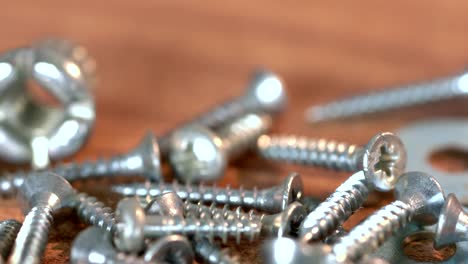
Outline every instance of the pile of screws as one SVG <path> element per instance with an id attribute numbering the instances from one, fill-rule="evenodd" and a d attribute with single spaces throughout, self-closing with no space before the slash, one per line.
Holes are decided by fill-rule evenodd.
<path id="1" fill-rule="evenodd" d="M 94 121 L 94 102 L 89 93 L 94 67 L 84 48 L 65 40 L 47 40 L 6 53 L 0 60 L 0 87 L 17 106 L 9 109 L 4 143 L 9 146 L 7 160 L 19 162 L 29 161 L 35 170 L 10 173 L 0 178 L 0 195 L 7 197 L 17 195 L 25 215 L 24 223 L 7 219 L 0 223 L 0 263 L 41 263 L 55 213 L 65 207 L 74 209 L 83 222 L 90 225 L 75 238 L 72 247 L 70 261 L 76 263 L 190 263 L 195 260 L 201 263 L 239 263 L 239 258 L 227 250 L 231 244 L 248 243 L 264 239 L 261 259 L 266 263 L 385 263 L 404 262 L 391 242 L 402 235 L 434 229 L 433 239 L 437 249 L 468 241 L 468 215 L 453 194 L 446 196 L 435 178 L 422 172 L 405 172 L 406 150 L 399 138 L 390 132 L 377 133 L 364 147 L 328 140 L 286 135 L 268 135 L 273 119 L 285 107 L 286 95 L 282 81 L 272 73 L 264 71 L 255 73 L 245 95 L 226 102 L 157 138 L 151 133 L 146 134 L 137 146 L 128 153 L 93 162 L 64 164 L 52 168 L 49 159 L 60 159 L 77 151 L 84 141 Z M 352 175 L 324 201 L 311 207 L 310 198 L 304 197 L 301 177 L 293 172 L 277 186 L 247 189 L 222 188 L 208 183 L 221 179 L 229 162 L 252 149 L 265 159 L 281 162 L 288 162 L 348 172 Z M 115 211 L 94 197 L 73 188 L 70 182 L 92 178 L 144 175 L 146 182 L 114 185 L 111 190 L 127 197 L 119 201 Z M 364 221 L 348 231 L 341 226 L 351 215 L 361 208 L 371 192 L 394 192 L 396 200 L 373 213 Z M 31 77 L 65 103 L 66 109 L 58 110 L 31 100 L 25 88 L 21 89 Z M 320 119 L 354 113 L 331 105 L 319 111 Z M 161 167 L 162 162 L 169 163 L 176 180 L 171 183 L 163 182 Z M 414 88 L 416 93 L 425 87 L 420 85 Z M 14 137 L 21 127 L 21 139 Z M 430 90 L 435 94 L 439 89 L 437 85 Z M 432 101 L 431 97 L 413 102 Z M 354 112 L 372 111 L 356 108 Z M 441 86 L 450 85 L 442 81 Z"/>

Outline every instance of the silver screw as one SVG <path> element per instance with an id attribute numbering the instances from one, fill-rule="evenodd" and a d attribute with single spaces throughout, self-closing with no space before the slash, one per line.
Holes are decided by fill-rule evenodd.
<path id="1" fill-rule="evenodd" d="M 122 264 L 142 264 L 159 263 L 157 258 L 152 258 L 151 254 L 155 251 L 151 249 L 150 253 L 144 255 L 144 257 L 139 257 L 135 255 L 129 255 L 117 252 L 112 244 L 111 233 L 96 227 L 89 227 L 81 232 L 73 242 L 71 251 L 70 262 L 74 264 L 99 264 L 103 263 Z"/>
<path id="2" fill-rule="evenodd" d="M 199 239 L 195 239 L 194 246 L 195 252 L 197 256 L 197 260 L 202 263 L 213 264 L 239 264 L 238 256 L 232 256 L 229 254 L 228 249 L 222 249 L 217 245 L 205 238 L 201 238 Z"/>
<path id="3" fill-rule="evenodd" d="M 317 241 L 326 237 L 351 216 L 355 211 L 359 209 L 367 198 L 370 189 L 377 189 L 383 191 L 392 190 L 404 169 L 406 162 L 406 152 L 404 147 L 399 138 L 390 133 L 382 133 L 373 137 L 365 148 L 360 152 L 363 152 L 361 160 L 364 170 L 354 174 L 343 183 L 322 203 L 317 206 L 305 219 L 300 228 L 300 236 L 303 242 Z"/>
<path id="4" fill-rule="evenodd" d="M 270 116 L 266 115 L 248 114 L 234 120 L 220 128 L 216 133 L 209 129 L 202 126 L 195 126 L 187 127 L 176 132 L 172 135 L 169 156 L 169 160 L 177 178 L 184 182 L 212 181 L 221 177 L 224 172 L 229 160 L 237 157 L 250 148 L 260 136 L 268 131 L 272 122 Z"/>
<path id="5" fill-rule="evenodd" d="M 240 208 L 235 211 L 230 211 L 227 207 L 219 208 L 214 205 L 210 206 L 206 206 L 199 204 L 198 205 L 187 202 L 185 202 L 185 209 L 186 215 L 190 215 L 192 217 L 199 218 L 204 216 L 208 218 L 217 219 L 221 218 L 229 221 L 234 220 L 244 220 L 244 219 L 261 227 L 261 235 L 266 236 L 293 236 L 297 235 L 297 229 L 304 218 L 306 214 L 306 209 L 298 202 L 293 202 L 283 211 L 279 213 L 271 215 L 264 215 L 266 214 L 258 215 L 253 213 L 252 211 L 248 213 L 244 213 Z"/>
<path id="6" fill-rule="evenodd" d="M 235 223 L 224 221 L 203 220 L 155 215 L 146 215 L 143 209 L 139 204 L 137 200 L 127 198 L 120 201 L 116 209 L 117 229 L 114 239 L 114 244 L 121 250 L 127 252 L 138 252 L 142 250 L 144 246 L 144 238 L 155 238 L 173 234 L 179 234 L 197 237 L 206 237 L 212 241 L 215 237 L 220 239 L 226 244 L 229 238 L 234 238 L 238 244 L 244 236 L 246 238 L 251 241 L 257 238 L 260 232 L 260 227 L 253 224 L 245 225 L 240 220 Z"/>
<path id="7" fill-rule="evenodd" d="M 59 176 L 51 173 L 43 173 L 26 179 L 20 190 L 19 196 L 24 212 L 28 212 L 17 237 L 10 257 L 8 263 L 18 263 L 22 264 L 27 263 L 39 263 L 44 252 L 47 243 L 49 230 L 53 220 L 52 213 L 61 208 L 70 206 L 75 198 L 75 192 L 71 186 L 66 180 Z"/>
<path id="8" fill-rule="evenodd" d="M 277 213 L 282 211 L 291 203 L 301 199 L 303 192 L 303 186 L 299 174 L 293 173 L 286 178 L 280 185 L 258 191 L 255 187 L 251 190 L 246 190 L 241 187 L 238 189 L 233 189 L 229 187 L 224 188 L 220 188 L 215 185 L 210 187 L 202 185 L 180 185 L 175 182 L 171 184 L 158 183 L 142 184 L 118 185 L 112 187 L 112 191 L 128 196 L 136 196 L 145 206 L 148 199 L 150 200 L 156 196 L 166 192 L 176 192 L 179 197 L 192 202 L 215 203 L 221 205 L 239 206 L 249 209 L 254 209 L 270 213 Z"/>
<path id="9" fill-rule="evenodd" d="M 279 112 L 285 107 L 287 98 L 285 90 L 281 79 L 273 73 L 266 71 L 259 71 L 254 73 L 245 95 L 233 99 L 214 108 L 175 128 L 159 138 L 158 142 L 163 156 L 165 157 L 170 148 L 170 141 L 173 133 L 179 130 L 183 127 L 194 125 L 200 125 L 209 128 L 215 128 L 225 123 L 230 120 L 234 119 L 249 113 L 260 112 L 273 114 Z"/>
<path id="10" fill-rule="evenodd" d="M 468 241 L 468 213 L 464 211 L 462 206 L 454 194 L 449 194 L 444 205 L 442 209 L 436 229 L 436 233 L 434 239 L 436 248 L 441 248 L 447 245 L 463 241 Z"/>
<path id="11" fill-rule="evenodd" d="M 16 237 L 22 225 L 21 223 L 15 220 L 11 219 L 7 220 L 5 220 L 0 222 L 0 252 L 1 260 L 6 260 L 10 254 L 12 248 Z"/>
<path id="12" fill-rule="evenodd" d="M 103 229 L 112 233 L 115 231 L 115 223 L 114 214 L 111 208 L 106 206 L 100 201 L 96 198 L 85 193 L 78 193 L 73 207 L 75 207 L 78 215 L 85 223 L 93 225 Z"/>
<path id="13" fill-rule="evenodd" d="M 415 222 L 421 225 L 431 225 L 436 223 L 445 201 L 443 190 L 437 181 L 431 176 L 421 172 L 409 172 L 401 176 L 395 187 L 395 195 L 397 200 L 377 211 L 360 224 L 355 227 L 336 244 L 332 248 L 333 254 L 337 262 L 351 262 L 359 260 L 363 256 L 375 250 L 387 240 L 387 239 L 406 226 L 411 222 Z"/>
<path id="14" fill-rule="evenodd" d="M 348 117 L 400 108 L 402 107 L 421 104 L 458 97 L 466 94 L 468 90 L 468 73 L 464 73 L 442 79 L 434 80 L 422 83 L 409 85 L 401 87 L 349 98 L 322 105 L 312 106 L 305 112 L 306 118 L 309 122 L 316 122 Z"/>
<path id="15" fill-rule="evenodd" d="M 66 180 L 71 181 L 85 179 L 92 177 L 103 177 L 143 175 L 148 179 L 152 181 L 159 181 L 161 178 L 159 150 L 155 136 L 151 133 L 147 133 L 140 142 L 134 149 L 123 155 L 117 155 L 105 160 L 100 160 L 92 162 L 76 163 L 65 164 L 50 168 L 47 171 L 63 176 Z M 20 172 L 7 174 L 0 178 L 0 195 L 8 197 L 13 195 L 23 182 L 26 177 L 36 175 L 36 171 Z"/>
<path id="16" fill-rule="evenodd" d="M 183 264 L 192 264 L 194 259 L 194 254 L 192 250 L 192 246 L 186 237 L 179 235 L 167 235 L 148 245 L 143 257 L 146 262 L 151 263 L 160 263 Z"/>
<path id="17" fill-rule="evenodd" d="M 361 147 L 324 139 L 314 139 L 292 136 L 272 136 L 264 135 L 259 138 L 257 142 L 257 146 L 258 150 L 263 157 L 270 159 L 317 166 L 352 172 L 363 170 L 368 178 L 373 182 L 377 183 L 376 188 L 383 191 L 387 191 L 391 189 L 398 177 L 404 170 L 406 163 L 406 151 L 400 139 L 392 133 L 385 132 L 376 135 L 370 140 L 366 146 Z"/>

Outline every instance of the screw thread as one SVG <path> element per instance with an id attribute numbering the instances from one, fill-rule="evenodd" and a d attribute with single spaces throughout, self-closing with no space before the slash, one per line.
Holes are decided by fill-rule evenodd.
<path id="1" fill-rule="evenodd" d="M 222 249 L 217 245 L 213 243 L 206 239 L 197 239 L 193 241 L 194 246 L 194 250 L 199 262 L 203 263 L 212 264 L 238 264 L 240 263 L 237 256 L 231 256 L 227 249 Z"/>
<path id="2" fill-rule="evenodd" d="M 313 122 L 349 117 L 369 113 L 389 110 L 407 106 L 432 102 L 446 99 L 458 96 L 467 92 L 461 86 L 467 84 L 462 84 L 462 79 L 466 75 L 458 75 L 452 77 L 416 84 L 404 86 L 400 88 L 386 90 L 365 95 L 361 95 L 345 99 L 322 105 L 315 106 L 308 109 L 306 113 L 306 117 L 308 121 Z"/>
<path id="3" fill-rule="evenodd" d="M 306 217 L 300 228 L 300 232 L 301 236 L 304 241 L 314 241 L 325 238 L 332 233 L 357 210 L 359 209 L 367 198 L 369 191 L 366 178 L 362 172 L 353 175 L 338 187 L 325 201 L 321 203 L 310 213 Z"/>
<path id="4" fill-rule="evenodd" d="M 364 255 L 375 250 L 400 229 L 404 227 L 410 222 L 413 212 L 411 207 L 406 203 L 397 200 L 386 206 L 385 206 L 370 216 L 363 222 L 354 228 L 336 244 L 333 247 L 333 251 L 338 261 L 355 261 Z"/>
<path id="5" fill-rule="evenodd" d="M 271 117 L 265 114 L 261 115 L 253 114 L 248 114 L 241 117 L 225 126 L 221 127 L 218 131 L 218 135 L 222 138 L 223 146 L 226 152 L 228 157 L 233 158 L 237 156 L 241 153 L 248 149 L 254 144 L 258 137 L 265 133 L 270 129 L 272 122 Z"/>
<path id="6" fill-rule="evenodd" d="M 226 102 L 196 117 L 190 121 L 186 122 L 182 125 L 178 126 L 161 137 L 158 140 L 159 147 L 162 154 L 165 155 L 169 152 L 170 140 L 171 137 L 174 132 L 184 127 L 196 124 L 199 125 L 210 128 L 214 128 L 218 127 L 227 122 L 244 114 L 253 107 L 249 107 L 250 101 L 246 100 L 242 97 L 239 98 L 236 98 Z"/>
<path id="7" fill-rule="evenodd" d="M 187 236 L 195 236 L 195 238 L 205 237 L 211 241 L 218 237 L 223 243 L 227 243 L 229 238 L 234 238 L 238 245 L 242 239 L 245 238 L 249 241 L 253 241 L 259 237 L 261 227 L 255 223 L 246 221 L 237 220 L 229 221 L 222 219 L 213 220 L 215 219 L 177 218 L 162 216 L 146 216 L 150 219 L 147 219 L 144 229 L 145 236 L 150 237 L 158 237 L 168 235 L 175 233 Z"/>
<path id="8" fill-rule="evenodd" d="M 136 196 L 143 205 L 144 208 L 149 201 L 153 200 L 155 196 L 168 192 L 175 192 L 181 199 L 197 203 L 215 203 L 219 205 L 240 206 L 244 208 L 250 208 L 262 210 L 262 203 L 259 201 L 264 198 L 259 191 L 255 188 L 251 190 L 245 190 L 242 186 L 237 189 L 233 189 L 229 186 L 222 188 L 215 186 L 217 185 L 207 186 L 203 185 L 203 183 L 195 185 L 188 184 L 182 185 L 176 182 L 170 184 L 164 183 L 154 183 L 117 185 L 112 188 L 113 191 L 127 196 Z"/>
<path id="9" fill-rule="evenodd" d="M 15 241 L 12 253 L 9 259 L 9 264 L 17 263 L 19 264 L 40 263 L 42 257 L 44 253 L 48 238 L 48 234 L 53 220 L 52 213 L 52 208 L 45 206 L 37 206 L 32 208 L 30 212 L 26 216 L 22 226 Z"/>
<path id="10" fill-rule="evenodd" d="M 4 261 L 5 260 L 7 259 L 11 251 L 16 237 L 22 225 L 21 223 L 15 220 L 11 219 L 7 220 L 5 220 L 1 222 L 0 223 L 0 254 Z"/>
<path id="11" fill-rule="evenodd" d="M 234 220 L 240 220 L 244 219 L 253 220 L 260 220 L 261 216 L 255 214 L 253 210 L 251 210 L 247 213 L 244 212 L 241 207 L 238 207 L 234 210 L 232 210 L 226 205 L 221 208 L 216 207 L 216 204 L 212 204 L 208 206 L 200 203 L 196 204 L 190 203 L 189 201 L 185 201 L 184 205 L 185 215 L 186 217 L 199 218 L 205 218 L 205 217 L 213 219 L 224 219 L 229 221 Z"/>
<path id="12" fill-rule="evenodd" d="M 95 197 L 89 196 L 85 193 L 79 193 L 77 199 L 78 197 L 77 213 L 82 220 L 89 224 L 97 226 L 105 230 L 113 233 L 115 230 L 115 223 L 114 214 L 111 208 L 105 206 L 102 202 L 97 200 Z"/>
<path id="13" fill-rule="evenodd" d="M 265 158 L 269 159 L 316 166 L 344 171 L 358 171 L 360 168 L 360 163 L 363 153 L 363 148 L 358 146 L 326 139 L 314 139 L 302 137 L 274 135 L 273 136 L 263 135 L 257 141 L 257 148 L 260 154 Z"/>

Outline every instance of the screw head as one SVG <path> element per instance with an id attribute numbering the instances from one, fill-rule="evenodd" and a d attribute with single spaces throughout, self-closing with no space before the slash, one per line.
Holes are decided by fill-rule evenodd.
<path id="1" fill-rule="evenodd" d="M 100 228 L 91 226 L 79 233 L 75 240 L 73 242 L 71 251 L 70 262 L 74 264 L 94 264 L 107 263 L 111 261 L 117 253 L 113 247 L 111 241 L 110 233 Z"/>
<path id="2" fill-rule="evenodd" d="M 172 135 L 170 145 L 169 160 L 177 178 L 184 182 L 188 182 L 209 181 L 217 179 L 224 171 L 226 166 L 227 160 L 223 147 L 222 139 L 208 129 L 198 125 L 193 125 L 176 132 Z"/>
<path id="3" fill-rule="evenodd" d="M 120 201 L 117 205 L 115 219 L 116 217 L 116 231 L 114 237 L 114 243 L 119 250 L 127 252 L 133 252 L 137 253 L 143 250 L 145 246 L 144 241 L 145 212 L 136 199 L 132 198 L 127 198 Z"/>
<path id="4" fill-rule="evenodd" d="M 434 240 L 436 248 L 440 248 L 457 242 L 464 241 L 468 239 L 468 233 L 467 235 L 468 225 L 467 227 L 468 222 L 464 223 L 460 223 L 460 215 L 466 214 L 464 211 L 462 206 L 454 194 L 449 194 L 445 203 L 442 209 L 436 228 L 435 238 Z"/>
<path id="5" fill-rule="evenodd" d="M 375 188 L 380 191 L 388 191 L 393 189 L 398 179 L 404 171 L 406 166 L 407 156 L 406 150 L 401 140 L 395 134 L 388 132 L 380 133 L 373 137 L 365 147 L 362 161 L 362 165 L 365 176 L 374 187 Z"/>
<path id="6" fill-rule="evenodd" d="M 407 172 L 400 177 L 395 186 L 395 193 L 396 199 L 400 200 L 410 205 L 414 211 L 412 219 L 420 224 L 427 225 L 436 224 L 445 201 L 445 196 L 442 188 L 435 178 L 423 172 Z"/>
<path id="7" fill-rule="evenodd" d="M 266 228 L 266 234 L 275 234 L 279 237 L 286 236 L 293 236 L 297 235 L 297 229 L 305 217 L 307 213 L 305 207 L 301 203 L 297 202 L 293 202 L 282 212 L 275 215 L 268 216 L 264 216 L 262 220 L 262 227 Z"/>
<path id="8" fill-rule="evenodd" d="M 156 136 L 151 132 L 147 132 L 146 134 L 136 148 L 128 155 L 128 159 L 129 165 L 133 165 L 130 163 L 135 163 L 136 160 L 141 162 L 142 171 L 142 175 L 151 181 L 156 182 L 160 181 L 162 177 L 161 175 L 161 171 L 160 152 Z"/>
<path id="9" fill-rule="evenodd" d="M 282 206 L 281 210 L 285 210 L 292 202 L 301 200 L 301 199 L 303 195 L 303 184 L 300 175 L 297 173 L 293 173 L 287 177 L 283 182 L 282 187 L 283 192 L 282 193 Z"/>
<path id="10" fill-rule="evenodd" d="M 169 216 L 174 217 L 184 217 L 184 203 L 180 197 L 174 192 L 168 192 L 157 196 L 153 198 L 153 200 L 147 205 L 145 209 L 146 213 L 151 214 L 157 214 Z"/>
<path id="11" fill-rule="evenodd" d="M 38 205 L 48 205 L 54 210 L 69 206 L 73 206 L 74 200 L 75 202 L 76 193 L 70 183 L 62 177 L 56 174 L 48 172 L 37 173 L 37 174 L 27 177 L 20 188 L 19 195 L 19 199 L 23 212 L 27 213 L 32 208 Z"/>
<path id="12" fill-rule="evenodd" d="M 268 241 L 263 246 L 263 261 L 268 264 L 282 264 L 305 263 L 319 264 L 328 263 L 335 263 L 333 258 L 331 255 L 331 247 L 324 244 L 314 244 L 316 245 L 303 244 L 290 238 L 283 237 Z"/>
<path id="13" fill-rule="evenodd" d="M 169 235 L 159 239 L 155 242 L 151 243 L 146 250 L 144 256 L 143 255 L 144 260 L 150 263 L 193 263 L 194 255 L 191 244 L 186 237 L 179 235 Z"/>
<path id="14" fill-rule="evenodd" d="M 280 111 L 284 109 L 286 105 L 287 97 L 284 85 L 282 81 L 279 77 L 272 73 L 267 71 L 256 71 L 251 79 L 249 87 L 247 93 L 247 98 L 252 99 L 258 104 L 263 111 L 271 113 L 275 113 Z"/>

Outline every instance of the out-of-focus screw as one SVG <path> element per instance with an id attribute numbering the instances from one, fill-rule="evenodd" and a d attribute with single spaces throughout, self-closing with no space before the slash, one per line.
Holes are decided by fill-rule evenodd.
<path id="1" fill-rule="evenodd" d="M 28 177 L 25 181 L 20 190 L 19 196 L 24 212 L 28 212 L 16 239 L 13 249 L 8 262 L 9 264 L 18 263 L 22 264 L 35 263 L 40 263 L 43 254 L 47 243 L 49 230 L 53 220 L 52 213 L 64 207 L 70 206 L 75 198 L 75 191 L 67 181 L 60 176 L 50 173 L 46 173 Z"/>
<path id="2" fill-rule="evenodd" d="M 192 250 L 192 246 L 186 237 L 179 235 L 169 235 L 158 239 L 157 241 L 151 243 L 147 248 L 144 254 L 143 259 L 149 263 L 160 263 L 183 264 L 193 264 L 194 255 Z"/>
<path id="3" fill-rule="evenodd" d="M 401 87 L 349 98 L 322 105 L 317 105 L 309 108 L 306 112 L 306 119 L 310 122 L 316 122 L 355 116 L 363 114 L 384 111 L 414 105 L 426 103 L 453 98 L 466 94 L 468 90 L 468 73 L 463 73 L 451 77 L 422 83 L 409 85 Z"/>
<path id="4" fill-rule="evenodd" d="M 88 227 L 77 236 L 73 242 L 71 251 L 70 262 L 74 264 L 100 264 L 104 263 L 121 264 L 146 264 L 155 263 L 155 260 L 151 261 L 147 261 L 144 259 L 135 255 L 127 255 L 116 251 L 112 244 L 111 233 L 96 227 Z"/>
<path id="5" fill-rule="evenodd" d="M 468 241 L 468 213 L 464 211 L 462 206 L 454 194 L 449 194 L 445 203 L 442 209 L 436 229 L 436 234 L 434 240 L 436 248 L 441 248 L 447 245 L 463 241 Z"/>
<path id="6" fill-rule="evenodd" d="M 173 133 L 179 130 L 183 127 L 194 125 L 200 125 L 209 128 L 215 128 L 229 121 L 249 113 L 253 113 L 257 112 L 273 114 L 279 112 L 285 107 L 287 98 L 283 83 L 279 77 L 272 73 L 267 71 L 259 71 L 254 73 L 245 95 L 233 99 L 214 108 L 175 128 L 159 138 L 158 142 L 160 146 L 161 152 L 165 158 L 170 148 L 170 141 Z"/>
<path id="7" fill-rule="evenodd" d="M 146 203 L 147 199 L 151 200 L 154 197 L 163 193 L 173 191 L 182 199 L 196 203 L 200 202 L 205 203 L 215 203 L 221 205 L 240 206 L 247 209 L 254 209 L 270 213 L 277 213 L 282 211 L 291 203 L 301 199 L 303 192 L 303 186 L 299 174 L 293 173 L 286 178 L 280 185 L 262 190 L 258 190 L 255 188 L 251 190 L 246 190 L 241 187 L 238 189 L 233 189 L 229 187 L 224 188 L 220 188 L 216 186 L 192 185 L 180 185 L 175 182 L 171 184 L 158 183 L 150 184 L 141 184 L 117 185 L 112 187 L 112 191 L 131 197 L 137 196 L 142 203 Z"/>
<path id="8" fill-rule="evenodd" d="M 197 261 L 208 264 L 239 264 L 238 256 L 233 256 L 229 254 L 228 249 L 222 249 L 217 245 L 205 238 L 200 238 L 193 241 L 195 253 L 196 253 Z"/>
<path id="9" fill-rule="evenodd" d="M 334 230 L 350 217 L 355 211 L 359 209 L 367 198 L 370 189 L 377 189 L 383 191 L 391 190 L 395 186 L 396 182 L 404 170 L 406 162 L 406 152 L 404 147 L 399 138 L 390 133 L 380 133 L 371 139 L 366 148 L 363 148 L 360 160 L 362 161 L 364 170 L 353 175 L 342 184 L 322 203 L 317 206 L 305 219 L 300 228 L 300 238 L 305 242 L 320 240 L 331 234 Z"/>
<path id="10" fill-rule="evenodd" d="M 257 215 L 252 212 L 245 213 L 240 210 L 232 211 L 227 208 L 218 208 L 215 206 L 206 206 L 199 204 L 198 205 L 186 202 L 185 207 L 186 214 L 189 214 L 193 217 L 199 218 L 203 216 L 214 219 L 220 218 L 228 220 L 246 220 L 261 226 L 261 235 L 268 236 L 293 236 L 297 235 L 297 230 L 300 224 L 303 220 L 306 214 L 306 209 L 298 202 L 293 202 L 283 211 L 279 213 L 271 215 Z"/>
<path id="11" fill-rule="evenodd" d="M 374 187 L 382 191 L 387 191 L 391 190 L 399 175 L 404 171 L 406 163 L 406 151 L 400 139 L 395 135 L 389 132 L 376 134 L 364 147 L 322 139 L 314 139 L 292 136 L 273 136 L 263 135 L 257 141 L 257 146 L 258 150 L 263 157 L 274 160 L 279 160 L 328 168 L 344 171 L 355 172 L 363 170 L 367 178 L 376 185 Z"/>
<path id="12" fill-rule="evenodd" d="M 0 222 L 0 255 L 2 260 L 7 260 L 10 253 L 16 237 L 22 225 L 21 223 L 15 220 L 11 219 L 7 220 L 5 220 Z"/>
<path id="13" fill-rule="evenodd" d="M 431 225 L 436 223 L 445 201 L 443 190 L 437 181 L 431 176 L 421 172 L 408 172 L 401 176 L 395 187 L 395 195 L 397 200 L 379 210 L 370 216 L 363 222 L 355 227 L 335 245 L 333 247 L 332 251 L 337 262 L 351 262 L 359 260 L 363 256 L 375 250 L 381 245 L 390 237 L 398 231 L 406 226 L 411 222 L 415 222 L 422 225 Z"/>
<path id="14" fill-rule="evenodd" d="M 154 215 L 146 215 L 143 209 L 139 204 L 137 200 L 128 198 L 119 202 L 116 212 L 117 228 L 114 239 L 115 245 L 121 250 L 127 252 L 140 252 L 144 247 L 144 238 L 155 238 L 173 234 L 179 234 L 197 237 L 206 237 L 212 241 L 215 237 L 220 239 L 226 244 L 229 238 L 235 238 L 237 243 L 244 237 L 251 241 L 257 238 L 260 233 L 260 226 L 253 224 L 246 225 L 240 221 L 234 222 L 192 219 L 186 219 L 178 217 L 173 217 Z"/>
<path id="15" fill-rule="evenodd" d="M 169 160 L 174 171 L 179 180 L 186 182 L 210 181 L 218 179 L 224 172 L 227 165 L 228 161 L 238 156 L 250 148 L 255 144 L 257 138 L 268 131 L 271 126 L 271 117 L 267 115 L 248 114 L 234 120 L 223 126 L 216 132 L 202 126 L 193 126 L 182 129 L 174 133 L 171 139 L 171 144 L 169 154 Z"/>
<path id="16" fill-rule="evenodd" d="M 136 147 L 126 154 L 114 156 L 106 160 L 100 160 L 92 162 L 76 163 L 65 164 L 50 168 L 47 171 L 63 176 L 66 180 L 71 181 L 85 179 L 92 177 L 103 177 L 143 175 L 148 179 L 152 181 L 161 181 L 160 161 L 159 150 L 155 136 L 151 133 L 147 133 Z M 10 196 L 15 194 L 17 188 L 20 187 L 26 177 L 30 176 L 34 177 L 37 171 L 23 172 L 9 173 L 4 176 L 0 177 L 0 196 Z"/>
<path id="17" fill-rule="evenodd" d="M 176 217 L 184 217 L 184 204 L 181 198 L 174 192 L 168 192 L 155 196 L 154 198 L 145 208 L 146 214 L 151 215 L 157 214 L 162 215 Z"/>

